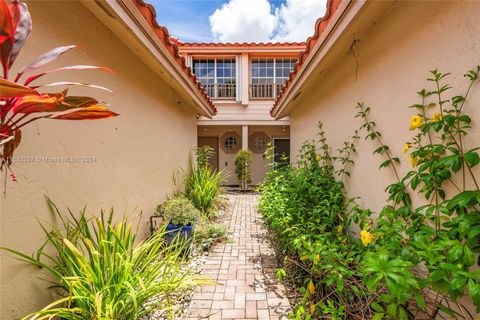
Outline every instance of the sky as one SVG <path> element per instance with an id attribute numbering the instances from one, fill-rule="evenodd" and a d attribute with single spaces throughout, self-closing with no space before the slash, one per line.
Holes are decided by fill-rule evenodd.
<path id="1" fill-rule="evenodd" d="M 185 42 L 231 42 L 304 41 L 313 34 L 315 21 L 325 14 L 327 0 L 148 0 L 156 9 L 158 23 L 167 27 L 171 35 L 176 37 Z"/>

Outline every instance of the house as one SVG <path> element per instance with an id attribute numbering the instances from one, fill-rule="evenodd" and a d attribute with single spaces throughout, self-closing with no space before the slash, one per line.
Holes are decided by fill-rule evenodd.
<path id="1" fill-rule="evenodd" d="M 290 153 L 290 122 L 288 116 L 275 119 L 269 114 L 273 104 L 298 59 L 300 52 L 305 49 L 305 43 L 188 43 L 172 38 L 187 63 L 208 94 L 217 110 L 217 114 L 210 119 L 203 116 L 199 117 L 197 124 L 198 146 L 209 145 L 214 149 L 215 155 L 211 161 L 212 168 L 226 171 L 225 185 L 239 184 L 234 175 L 234 156 L 239 149 L 250 149 L 253 155 L 252 168 L 252 178 L 254 185 L 262 181 L 268 168 L 264 152 L 270 142 L 274 148 L 280 162 L 282 155 L 288 158 Z"/>
<path id="2" fill-rule="evenodd" d="M 46 194 L 65 212 L 67 206 L 76 213 L 86 206 L 89 214 L 99 214 L 100 208 L 109 209 L 113 207 L 119 216 L 125 213 L 134 221 L 141 219 L 140 228 L 141 236 L 146 234 L 148 217 L 153 214 L 154 208 L 177 188 L 172 178 L 173 173 L 180 168 L 188 168 L 192 159 L 192 151 L 197 145 L 197 116 L 212 117 L 216 111 L 211 101 L 197 82 L 169 39 L 168 32 L 156 23 L 154 9 L 140 1 L 27 1 L 33 21 L 33 30 L 15 65 L 15 72 L 41 54 L 53 48 L 64 45 L 77 44 L 84 47 L 68 53 L 42 70 L 71 65 L 98 65 L 113 69 L 115 74 L 90 71 L 64 71 L 45 76 L 43 83 L 69 80 L 107 86 L 114 94 L 87 88 L 71 88 L 70 93 L 78 95 L 91 95 L 109 104 L 120 116 L 109 120 L 68 122 L 43 120 L 24 130 L 22 143 L 16 152 L 13 166 L 19 182 L 7 181 L 6 197 L 2 195 L 0 201 L 1 221 L 0 246 L 12 248 L 31 254 L 44 243 L 45 239 L 37 220 L 47 224 L 59 223 L 47 206 L 45 199 Z M 41 271 L 7 256 L 5 251 L 1 251 L 0 294 L 0 318 L 4 320 L 17 319 L 50 303 L 53 297 L 44 293 L 48 283 L 38 279 L 44 275 Z"/>

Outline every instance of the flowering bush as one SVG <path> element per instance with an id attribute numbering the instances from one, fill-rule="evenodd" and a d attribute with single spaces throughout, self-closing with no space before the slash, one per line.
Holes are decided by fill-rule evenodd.
<path id="1" fill-rule="evenodd" d="M 404 319 L 421 314 L 434 318 L 441 314 L 449 317 L 467 319 L 474 318 L 457 300 L 467 294 L 480 311 L 480 270 L 474 269 L 474 265 L 480 265 L 480 261 L 475 262 L 475 257 L 480 251 L 480 194 L 478 178 L 471 169 L 480 162 L 477 145 L 468 149 L 464 141 L 473 120 L 464 112 L 468 95 L 479 78 L 480 70 L 479 66 L 465 75 L 470 80 L 465 94 L 445 97 L 451 86 L 443 83 L 448 75 L 433 70 L 428 81 L 434 85 L 432 91 L 424 90 L 418 92 L 422 102 L 411 107 L 418 112 L 410 119 L 410 130 L 415 132 L 413 139 L 405 144 L 402 152 L 407 153 L 413 169 L 387 188 L 390 202 L 380 213 L 373 234 L 375 239 L 363 264 L 363 268 L 369 288 L 374 289 L 379 285 L 386 285 L 389 292 L 381 297 L 382 310 L 378 309 L 377 318 L 386 317 Z M 425 203 L 419 206 L 413 206 L 411 195 L 425 199 Z M 391 166 L 395 168 L 396 163 L 392 161 Z M 384 261 L 379 263 L 379 256 Z M 414 300 L 415 308 L 411 308 Z"/>
<path id="2" fill-rule="evenodd" d="M 383 143 L 382 136 L 370 118 L 370 108 L 359 102 L 357 116 L 364 120 L 360 129 L 366 131 L 365 138 L 379 144 L 373 153 L 385 158 L 379 168 L 392 168 L 398 181 L 387 187 L 388 203 L 374 220 L 372 211 L 356 206 L 353 200 L 346 197 L 341 180 L 348 176 L 348 165 L 354 163 L 349 157 L 355 150 L 356 133 L 351 142 L 346 142 L 337 157 L 330 156 L 324 133 L 320 130 L 321 155 L 317 154 L 317 147 L 311 143 L 303 144 L 297 165 L 270 171 L 260 189 L 260 210 L 273 230 L 277 232 L 287 266 L 293 265 L 299 268 L 289 273 L 282 269 L 277 270 L 277 276 L 282 279 L 288 276 L 300 277 L 302 300 L 292 313 L 290 318 L 301 319 L 322 318 L 345 319 L 474 319 L 473 315 L 458 300 L 467 295 L 480 311 L 480 259 L 475 260 L 480 252 L 480 191 L 477 177 L 472 168 L 480 163 L 477 146 L 468 147 L 464 141 L 473 120 L 464 112 L 466 99 L 480 76 L 480 65 L 466 74 L 469 84 L 465 94 L 446 98 L 445 94 L 452 86 L 443 83 L 448 75 L 433 70 L 428 81 L 433 84 L 433 90 L 420 90 L 421 103 L 411 106 L 418 112 L 411 117 L 409 129 L 416 135 L 404 145 L 403 152 L 407 153 L 412 169 L 403 178 L 397 167 L 401 160 Z M 425 199 L 425 203 L 417 206 L 412 203 L 412 194 L 418 200 Z M 358 226 L 361 231 L 358 240 L 354 231 Z"/>

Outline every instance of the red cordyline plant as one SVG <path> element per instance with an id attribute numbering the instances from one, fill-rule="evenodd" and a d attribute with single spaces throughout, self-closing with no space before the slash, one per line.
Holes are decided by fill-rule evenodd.
<path id="1" fill-rule="evenodd" d="M 13 80 L 9 80 L 9 72 L 22 47 L 32 30 L 32 21 L 26 4 L 15 0 L 11 0 L 9 4 L 4 0 L 0 0 L 0 61 L 3 68 L 3 77 L 0 77 L 0 171 L 7 170 L 15 182 L 16 178 L 11 168 L 13 154 L 21 141 L 21 129 L 26 125 L 40 119 L 73 120 L 90 120 L 114 117 L 118 115 L 100 104 L 95 98 L 84 96 L 67 96 L 68 89 L 58 93 L 44 92 L 45 88 L 56 86 L 83 86 L 111 91 L 103 87 L 77 82 L 58 82 L 40 85 L 35 82 L 40 78 L 51 73 L 67 70 L 81 70 L 96 69 L 110 71 L 110 69 L 96 66 L 80 65 L 68 66 L 41 72 L 33 75 L 29 73 L 50 63 L 66 52 L 79 47 L 75 45 L 62 46 L 51 50 L 40 56 L 27 66 L 23 68 L 18 72 Z"/>

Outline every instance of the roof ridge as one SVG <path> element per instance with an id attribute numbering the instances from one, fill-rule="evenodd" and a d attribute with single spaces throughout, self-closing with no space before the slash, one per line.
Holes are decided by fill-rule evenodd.
<path id="1" fill-rule="evenodd" d="M 156 10 L 151 4 L 143 0 L 135 0 L 134 3 L 147 22 L 154 30 L 157 35 L 172 56 L 182 69 L 183 71 L 199 91 L 211 109 L 211 111 L 216 115 L 217 110 L 203 87 L 192 72 L 191 68 L 187 66 L 185 58 L 180 55 L 178 47 L 174 37 L 171 37 L 168 30 L 165 26 L 158 24 Z"/>
<path id="2" fill-rule="evenodd" d="M 179 47 L 202 46 L 202 47 L 206 46 L 213 47 L 229 47 L 234 46 L 232 47 L 245 46 L 278 46 L 276 47 L 283 46 L 303 46 L 307 45 L 305 41 L 299 42 L 276 42 L 272 41 L 264 42 L 184 42 L 176 38 L 170 37 L 174 39 L 172 39 L 177 45 Z"/>

